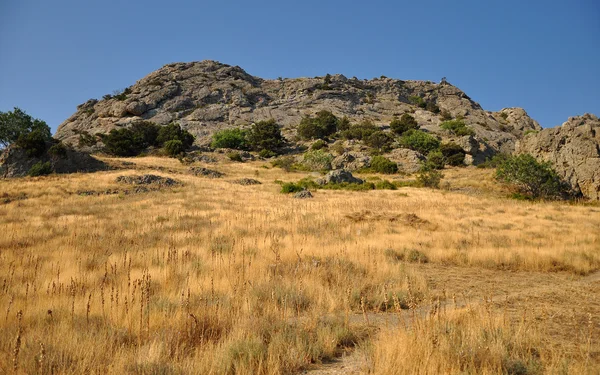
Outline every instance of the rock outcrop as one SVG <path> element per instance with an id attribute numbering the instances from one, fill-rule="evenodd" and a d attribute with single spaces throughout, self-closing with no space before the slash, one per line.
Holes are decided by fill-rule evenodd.
<path id="1" fill-rule="evenodd" d="M 320 185 L 333 184 L 346 183 L 350 183 L 361 184 L 365 181 L 355 177 L 349 171 L 342 169 L 334 170 L 329 172 L 323 177 L 316 180 L 315 182 Z"/>
<path id="2" fill-rule="evenodd" d="M 595 115 L 586 114 L 584 115 L 570 118 L 559 127 L 545 129 L 538 132 L 525 135 L 517 145 L 517 153 L 527 153 L 542 161 L 549 161 L 561 177 L 571 184 L 572 188 L 589 199 L 600 200 L 600 120 Z"/>
<path id="3" fill-rule="evenodd" d="M 108 95 L 102 100 L 92 99 L 78 106 L 77 112 L 59 126 L 55 137 L 78 147 L 80 134 L 108 133 L 112 129 L 129 126 L 133 123 L 145 120 L 164 125 L 176 121 L 197 137 L 197 143 L 206 145 L 212 133 L 223 128 L 247 126 L 253 122 L 273 118 L 284 127 L 284 135 L 291 140 L 296 133 L 296 126 L 304 116 L 311 115 L 320 110 L 328 110 L 339 116 L 348 116 L 352 122 L 370 120 L 379 125 L 386 125 L 395 117 L 410 112 L 422 128 L 444 138 L 450 135 L 440 127 L 441 112 L 452 117 L 461 117 L 475 132 L 474 140 L 479 144 L 473 149 L 473 160 L 478 160 L 481 148 L 512 153 L 517 139 L 528 130 L 539 130 L 540 126 L 520 108 L 507 108 L 497 112 L 487 112 L 458 88 L 444 81 L 440 83 L 392 79 L 384 77 L 366 80 L 336 75 L 322 77 L 267 80 L 252 76 L 239 67 L 226 65 L 213 61 L 169 64 L 143 78 L 117 96 Z"/>
<path id="4" fill-rule="evenodd" d="M 108 169 L 107 165 L 101 161 L 96 159 L 88 154 L 69 148 L 65 150 L 65 154 L 60 157 L 54 157 L 46 153 L 39 157 L 31 157 L 27 155 L 26 151 L 13 145 L 5 149 L 0 155 L 0 178 L 22 177 L 27 175 L 32 167 L 38 163 L 50 163 L 53 172 L 58 174 L 81 172 L 91 172 Z"/>

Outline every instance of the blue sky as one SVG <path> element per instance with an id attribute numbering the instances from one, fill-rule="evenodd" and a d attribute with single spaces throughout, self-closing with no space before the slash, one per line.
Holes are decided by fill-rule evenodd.
<path id="1" fill-rule="evenodd" d="M 590 112 L 600 116 L 600 3 L 596 0 L 544 1 L 480 1 L 342 1 L 166 1 L 0 0 L 0 111 L 7 111 L 16 106 L 47 122 L 53 129 L 75 112 L 76 105 L 126 87 L 167 63 L 210 59 L 241 67 L 251 74 L 266 78 L 309 76 L 341 73 L 349 77 L 371 78 L 383 75 L 395 78 L 439 81 L 444 76 L 489 111 L 514 106 L 522 107 L 545 127 L 559 125 L 571 116 Z"/>

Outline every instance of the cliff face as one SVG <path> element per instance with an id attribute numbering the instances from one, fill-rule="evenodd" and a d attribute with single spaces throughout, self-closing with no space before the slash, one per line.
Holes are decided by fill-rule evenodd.
<path id="1" fill-rule="evenodd" d="M 545 129 L 539 132 L 526 135 L 517 143 L 517 152 L 530 154 L 539 160 L 551 162 L 555 169 L 561 177 L 568 181 L 575 190 L 581 192 L 585 197 L 596 200 L 600 199 L 600 120 L 593 114 L 584 114 L 586 115 L 573 117 L 558 127 Z"/>
<path id="2" fill-rule="evenodd" d="M 253 122 L 273 118 L 284 127 L 284 134 L 291 139 L 295 134 L 295 128 L 303 116 L 311 115 L 320 110 L 328 110 L 339 116 L 348 116 L 354 123 L 366 119 L 382 125 L 389 124 L 393 117 L 410 111 L 423 129 L 447 138 L 453 138 L 438 126 L 442 121 L 437 109 L 448 112 L 452 117 L 464 117 L 464 122 L 475 130 L 475 139 L 461 140 L 482 155 L 493 151 L 513 152 L 517 140 L 526 130 L 541 130 L 540 126 L 520 108 L 510 108 L 495 112 L 486 111 L 458 88 L 446 82 L 403 81 L 384 77 L 370 80 L 349 79 L 341 75 L 323 77 L 267 80 L 249 75 L 243 69 L 211 61 L 169 64 L 143 78 L 120 95 L 102 100 L 91 100 L 78 106 L 77 112 L 59 126 L 55 137 L 77 146 L 78 134 L 84 131 L 91 134 L 102 133 L 142 120 L 165 124 L 176 121 L 197 137 L 199 143 L 206 142 L 212 133 L 223 128 L 249 125 Z"/>

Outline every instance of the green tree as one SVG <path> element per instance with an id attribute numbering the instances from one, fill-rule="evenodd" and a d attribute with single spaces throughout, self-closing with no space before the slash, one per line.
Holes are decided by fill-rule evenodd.
<path id="1" fill-rule="evenodd" d="M 184 148 L 183 143 L 181 140 L 175 139 L 174 140 L 170 140 L 166 142 L 165 142 L 163 147 L 166 154 L 172 157 L 178 156 L 184 152 Z"/>
<path id="2" fill-rule="evenodd" d="M 168 141 L 173 140 L 180 140 L 182 143 L 185 149 L 189 148 L 194 142 L 194 136 L 186 130 L 182 129 L 180 125 L 176 123 L 171 123 L 171 124 L 161 127 L 159 131 L 157 136 L 156 141 L 158 145 L 162 145 Z"/>
<path id="3" fill-rule="evenodd" d="M 123 128 L 121 129 L 113 129 L 107 134 L 101 136 L 103 142 L 105 146 L 105 151 L 110 154 L 118 156 L 134 156 L 139 154 L 144 148 L 143 139 L 131 130 L 127 128 Z"/>
<path id="4" fill-rule="evenodd" d="M 228 148 L 241 150 L 245 150 L 247 147 L 246 133 L 244 130 L 237 128 L 231 129 L 225 129 L 214 133 L 212 138 L 211 147 L 216 148 Z"/>
<path id="5" fill-rule="evenodd" d="M 539 162 L 532 156 L 528 154 L 523 154 L 516 156 L 510 156 L 500 163 L 496 171 L 496 179 L 513 186 L 519 193 L 534 199 L 541 198 L 549 199 L 566 198 L 571 195 L 570 187 L 560 178 L 549 162 Z"/>
<path id="6" fill-rule="evenodd" d="M 285 139 L 282 137 L 280 126 L 276 123 L 274 119 L 270 119 L 270 120 L 255 122 L 249 130 L 246 137 L 249 147 L 256 151 L 268 150 L 269 151 L 275 151 L 282 147 L 285 143 Z"/>
<path id="7" fill-rule="evenodd" d="M 390 124 L 390 128 L 396 133 L 400 135 L 410 130 L 415 130 L 420 128 L 414 117 L 408 114 L 403 114 L 400 119 L 396 118 L 396 117 L 392 120 Z"/>
<path id="8" fill-rule="evenodd" d="M 369 146 L 381 152 L 388 151 L 391 147 L 394 141 L 394 139 L 388 134 L 382 131 L 376 131 L 370 135 L 365 139 L 365 143 Z"/>
<path id="9" fill-rule="evenodd" d="M 20 137 L 28 134 L 36 130 L 38 135 L 46 141 L 51 141 L 51 135 L 50 128 L 44 121 L 33 118 L 20 109 L 16 107 L 12 111 L 4 112 L 0 112 L 0 148 L 3 148 L 17 141 Z"/>
<path id="10" fill-rule="evenodd" d="M 376 126 L 369 120 L 365 120 L 358 124 L 351 125 L 350 128 L 342 132 L 341 131 L 341 136 L 346 139 L 350 139 L 365 140 L 374 133 L 381 130 Z"/>
<path id="11" fill-rule="evenodd" d="M 443 169 L 446 163 L 446 159 L 441 151 L 437 150 L 435 150 L 430 152 L 427 156 L 427 158 L 426 163 L 433 169 L 439 169 L 437 170 Z"/>
<path id="12" fill-rule="evenodd" d="M 396 163 L 382 156 L 374 156 L 371 161 L 371 169 L 378 173 L 389 174 L 393 174 L 398 171 L 398 167 Z"/>
<path id="13" fill-rule="evenodd" d="M 461 120 L 455 119 L 457 120 L 453 120 L 445 121 L 439 126 L 443 129 L 447 130 L 452 133 L 458 136 L 474 135 L 475 133 L 473 129 L 469 127 Z"/>
<path id="14" fill-rule="evenodd" d="M 419 130 L 410 130 L 405 132 L 400 140 L 400 142 L 403 146 L 419 152 L 426 155 L 430 152 L 439 148 L 440 146 L 440 141 L 435 137 L 429 134 Z"/>
<path id="15" fill-rule="evenodd" d="M 461 146 L 455 143 L 450 142 L 448 143 L 444 143 L 440 145 L 440 150 L 445 158 L 447 164 L 454 166 L 459 166 L 464 165 L 464 161 L 466 153 L 464 151 Z"/>
<path id="16" fill-rule="evenodd" d="M 316 113 L 315 117 L 306 117 L 302 119 L 297 129 L 298 134 L 301 138 L 306 140 L 315 139 L 322 139 L 334 133 L 338 130 L 338 118 L 330 112 L 325 110 L 323 110 Z"/>

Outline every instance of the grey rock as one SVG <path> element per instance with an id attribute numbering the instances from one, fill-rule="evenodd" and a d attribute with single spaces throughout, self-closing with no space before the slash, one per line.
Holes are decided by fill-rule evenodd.
<path id="1" fill-rule="evenodd" d="M 426 159 L 421 153 L 408 149 L 396 149 L 391 152 L 385 155 L 389 159 L 394 162 L 397 163 L 399 171 L 406 173 L 415 173 L 420 169 L 421 165 Z"/>
<path id="2" fill-rule="evenodd" d="M 334 170 L 329 172 L 322 178 L 317 179 L 316 183 L 320 185 L 332 184 L 347 183 L 351 183 L 362 184 L 364 181 L 360 179 L 353 176 L 351 172 L 346 170 L 342 169 L 340 170 Z"/>
<path id="3" fill-rule="evenodd" d="M 164 177 L 151 174 L 145 174 L 143 175 L 125 176 L 121 176 L 117 177 L 115 181 L 119 183 L 129 184 L 134 185 L 149 185 L 166 186 L 164 187 L 170 186 L 181 185 L 181 183 L 168 177 Z"/>
<path id="4" fill-rule="evenodd" d="M 597 116 L 590 114 L 570 118 L 559 127 L 545 129 L 538 132 L 526 135 L 517 145 L 517 152 L 530 154 L 540 161 L 547 161 L 551 163 L 557 172 L 565 181 L 569 182 L 573 190 L 592 200 L 600 200 L 600 121 Z"/>
<path id="5" fill-rule="evenodd" d="M 308 199 L 313 198 L 313 196 L 311 192 L 307 190 L 303 190 L 299 192 L 297 192 L 294 196 L 294 198 L 299 199 Z"/>
<path id="6" fill-rule="evenodd" d="M 135 101 L 130 103 L 126 106 L 126 110 L 127 112 L 136 116 L 140 116 L 145 113 L 147 105 L 143 102 Z"/>
<path id="7" fill-rule="evenodd" d="M 224 174 L 221 172 L 201 167 L 192 167 L 191 169 L 190 167 L 190 172 L 196 176 L 202 176 L 210 178 L 221 178 Z"/>
<path id="8" fill-rule="evenodd" d="M 233 180 L 232 183 L 233 183 L 245 186 L 253 185 L 257 185 L 261 184 L 261 182 L 257 180 L 248 178 L 240 178 L 242 179 Z"/>
<path id="9" fill-rule="evenodd" d="M 24 150 L 12 145 L 5 149 L 0 155 L 0 177 L 5 178 L 26 176 L 33 165 L 42 162 L 49 162 L 54 172 L 61 174 L 81 172 L 91 172 L 108 169 L 107 165 L 101 161 L 96 159 L 88 154 L 67 147 L 66 157 L 55 157 L 51 156 L 46 153 L 40 157 L 29 157 Z M 46 147 L 49 148 L 50 144 Z"/>
<path id="10" fill-rule="evenodd" d="M 345 152 L 341 155 L 335 157 L 331 163 L 331 167 L 334 169 L 345 169 L 351 171 L 353 171 L 368 167 L 370 166 L 371 159 L 372 158 L 359 152 Z"/>

